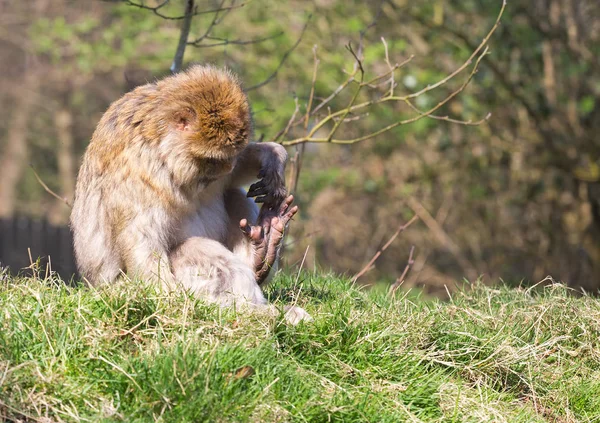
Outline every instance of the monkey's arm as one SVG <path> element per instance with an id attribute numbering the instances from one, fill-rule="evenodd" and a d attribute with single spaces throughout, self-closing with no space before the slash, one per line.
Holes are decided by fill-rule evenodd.
<path id="1" fill-rule="evenodd" d="M 287 159 L 287 153 L 284 147 L 276 143 L 268 142 L 263 143 L 250 143 L 242 152 L 238 157 L 234 168 L 230 176 L 228 187 L 231 188 L 240 187 L 253 181 L 260 180 L 252 185 L 248 193 L 248 197 L 255 197 L 256 203 L 264 203 L 270 208 L 278 207 L 286 197 L 285 178 L 285 167 Z"/>

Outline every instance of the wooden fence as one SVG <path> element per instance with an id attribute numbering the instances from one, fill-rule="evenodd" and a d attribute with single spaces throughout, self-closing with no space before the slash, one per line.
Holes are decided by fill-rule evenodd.
<path id="1" fill-rule="evenodd" d="M 72 238 L 69 226 L 55 226 L 44 220 L 37 220 L 26 217 L 18 216 L 10 219 L 0 219 L 0 266 L 8 267 L 13 274 L 21 273 L 30 274 L 30 268 L 31 260 L 36 261 L 39 257 L 43 274 L 47 267 L 56 272 L 67 282 L 76 276 L 76 267 L 73 253 Z"/>

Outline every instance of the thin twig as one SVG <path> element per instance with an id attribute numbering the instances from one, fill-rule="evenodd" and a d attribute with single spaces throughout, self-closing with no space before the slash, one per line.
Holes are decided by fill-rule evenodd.
<path id="1" fill-rule="evenodd" d="M 390 71 L 390 91 L 389 95 L 392 96 L 394 95 L 395 82 L 394 78 L 395 76 L 394 72 L 395 70 L 398 65 L 392 66 L 390 61 L 389 59 L 389 55 L 387 42 L 386 42 L 384 37 L 381 37 L 381 40 L 384 46 L 385 54 L 385 58 L 386 64 L 387 64 Z"/>
<path id="2" fill-rule="evenodd" d="M 187 44 L 197 48 L 208 48 L 229 45 L 245 45 L 256 44 L 282 36 L 285 32 L 279 32 L 279 33 L 269 36 L 248 40 L 232 40 L 211 36 L 205 36 L 190 42 Z M 199 44 L 203 39 L 212 40 L 217 42 L 210 44 Z"/>
<path id="3" fill-rule="evenodd" d="M 476 281 L 479 275 L 475 267 L 466 257 L 458 246 L 429 212 L 419 201 L 412 197 L 408 197 L 407 201 L 410 208 L 414 211 L 416 215 L 422 219 L 425 224 L 437 239 L 439 243 L 449 251 L 455 258 L 469 280 Z"/>
<path id="4" fill-rule="evenodd" d="M 30 164 L 30 166 L 37 180 L 44 189 L 47 192 L 56 198 L 64 203 L 70 208 L 72 208 L 72 204 L 70 203 L 66 197 L 62 197 L 60 196 L 47 186 L 38 174 L 32 164 Z"/>
<path id="5" fill-rule="evenodd" d="M 319 110 L 326 105 L 332 100 L 341 92 L 352 82 L 354 81 L 355 73 L 349 76 L 347 80 L 342 83 L 338 88 L 332 92 L 332 94 L 323 100 L 315 107 L 311 113 L 311 115 L 314 115 Z"/>
<path id="6" fill-rule="evenodd" d="M 317 47 L 316 43 L 313 47 L 313 59 L 314 63 L 312 80 L 308 103 L 307 103 L 304 122 L 304 131 L 306 132 L 308 128 L 314 95 L 318 69 L 319 61 L 317 54 Z M 293 163 L 292 174 L 292 180 L 290 184 L 290 193 L 296 193 L 297 191 L 299 180 L 299 176 L 301 171 L 305 149 L 305 145 L 296 146 L 296 152 Z"/>
<path id="7" fill-rule="evenodd" d="M 349 104 L 344 111 L 341 117 L 338 121 L 334 121 L 334 125 L 327 137 L 327 141 L 331 141 L 334 135 L 350 111 L 357 99 L 360 92 L 363 87 L 364 77 L 365 72 L 363 67 L 362 60 L 354 51 L 351 44 L 348 44 L 346 47 L 353 56 L 355 60 L 355 63 L 358 68 L 360 75 L 360 79 L 356 90 Z"/>
<path id="8" fill-rule="evenodd" d="M 396 291 L 402 284 L 404 281 L 411 267 L 414 263 L 413 255 L 415 248 L 413 245 L 410 250 L 409 257 L 406 265 L 401 275 L 397 279 L 390 287 L 389 291 L 389 295 L 393 295 Z"/>
<path id="9" fill-rule="evenodd" d="M 412 94 L 407 97 L 410 98 L 415 98 L 444 84 L 460 73 L 469 66 L 472 62 L 479 54 L 482 49 L 487 48 L 486 46 L 489 40 L 493 34 L 500 24 L 500 20 L 504 12 L 506 5 L 506 0 L 504 0 L 501 9 L 493 26 L 491 29 L 479 45 L 473 52 L 469 58 L 458 68 L 453 72 L 441 80 L 434 84 L 429 85 L 421 90 Z"/>
<path id="10" fill-rule="evenodd" d="M 314 94 L 317 77 L 318 66 L 319 64 L 319 60 L 317 56 L 317 47 L 316 43 L 313 47 L 313 57 L 314 61 L 313 74 L 310 93 L 308 103 L 306 109 L 304 124 L 305 131 L 308 127 L 309 120 Z"/>
<path id="11" fill-rule="evenodd" d="M 151 11 L 156 15 L 162 18 L 168 20 L 182 20 L 187 18 L 187 14 L 176 16 L 171 16 L 165 15 L 159 10 L 168 4 L 170 0 L 165 0 L 156 6 L 148 6 L 142 3 L 137 3 L 130 0 L 123 0 L 124 3 L 131 6 Z M 216 13 L 230 10 L 243 7 L 249 2 L 247 2 L 236 5 L 232 5 L 227 7 L 221 7 L 214 9 L 198 11 L 199 10 L 193 10 L 192 16 L 196 16 L 206 14 Z"/>
<path id="12" fill-rule="evenodd" d="M 300 109 L 300 108 L 297 96 L 294 96 L 295 105 L 295 109 L 285 128 L 284 128 L 277 134 L 276 134 L 272 141 L 276 141 L 280 138 L 286 136 L 290 129 L 294 120 Z"/>
<path id="13" fill-rule="evenodd" d="M 386 243 L 380 250 L 378 250 L 371 260 L 363 267 L 363 269 L 353 276 L 352 281 L 355 282 L 363 275 L 371 269 L 374 263 L 381 255 L 391 244 L 397 237 L 397 236 L 417 220 L 419 219 L 419 216 L 415 215 L 408 222 L 403 225 L 401 225 Z"/>
<path id="14" fill-rule="evenodd" d="M 289 168 L 289 182 L 290 180 L 289 186 L 293 188 L 289 189 L 290 193 L 294 193 L 297 186 L 297 182 L 296 179 L 299 173 L 296 171 L 299 161 L 299 152 L 297 147 L 295 152 L 294 157 L 289 160 L 290 165 Z M 285 137 L 290 129 L 291 125 L 294 120 L 300 109 L 298 99 L 295 95 L 294 99 L 295 103 L 295 109 L 288 123 L 284 129 L 275 137 L 275 141 L 281 137 Z"/>
<path id="15" fill-rule="evenodd" d="M 186 40 L 187 44 L 196 46 L 206 38 L 210 36 L 210 34 L 214 27 L 220 23 L 229 12 L 232 9 L 229 9 L 221 19 L 219 19 L 220 11 L 215 12 L 213 18 L 203 34 L 199 37 L 192 41 L 191 42 Z M 222 8 L 226 0 L 222 0 L 218 8 Z"/>
<path id="16" fill-rule="evenodd" d="M 273 139 L 274 143 L 275 142 L 280 138 L 286 136 L 290 129 L 295 118 L 299 111 L 300 107 L 299 106 L 298 99 L 295 95 L 294 99 L 295 103 L 295 109 L 285 128 L 281 130 L 278 134 L 277 133 Z"/>
<path id="17" fill-rule="evenodd" d="M 278 73 L 285 63 L 291 54 L 297 47 L 300 43 L 302 39 L 310 21 L 312 15 L 309 15 L 299 37 L 292 47 L 285 52 L 281 59 L 279 64 L 271 75 L 261 82 L 247 88 L 246 91 L 251 91 L 262 87 L 270 82 L 275 79 Z"/>
<path id="18" fill-rule="evenodd" d="M 477 121 L 467 120 L 467 121 L 456 119 L 451 118 L 448 116 L 440 116 L 432 114 L 428 115 L 428 117 L 435 120 L 439 120 L 461 125 L 470 126 L 478 126 L 482 124 L 490 119 L 492 115 L 490 111 L 486 116 L 481 119 Z M 426 113 L 416 107 L 410 100 L 406 99 L 405 102 L 411 109 L 420 114 Z"/>

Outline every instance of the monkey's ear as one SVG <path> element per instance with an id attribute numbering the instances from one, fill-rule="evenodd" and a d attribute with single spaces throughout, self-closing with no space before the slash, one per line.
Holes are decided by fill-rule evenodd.
<path id="1" fill-rule="evenodd" d="M 188 131 L 192 130 L 191 125 L 196 115 L 192 108 L 185 108 L 174 112 L 173 119 L 176 129 L 182 131 Z"/>

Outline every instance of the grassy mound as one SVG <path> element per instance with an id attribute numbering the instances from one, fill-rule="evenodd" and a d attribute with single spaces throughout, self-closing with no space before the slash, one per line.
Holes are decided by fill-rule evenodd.
<path id="1" fill-rule="evenodd" d="M 314 322 L 293 327 L 285 325 L 282 316 L 241 313 L 208 305 L 185 294 L 166 296 L 143 284 L 102 288 L 97 291 L 81 287 L 69 288 L 57 282 L 0 276 L 0 415 L 6 421 L 108 422 L 289 421 L 393 422 L 406 421 L 461 422 L 469 421 L 546 422 L 600 421 L 600 303 L 595 298 L 571 296 L 565 287 L 556 285 L 530 290 L 473 286 L 445 302 L 404 295 L 391 300 L 379 291 L 360 291 L 336 276 L 306 273 L 299 276 L 280 275 L 268 291 L 272 301 L 279 305 L 296 302 L 314 316 Z"/>

